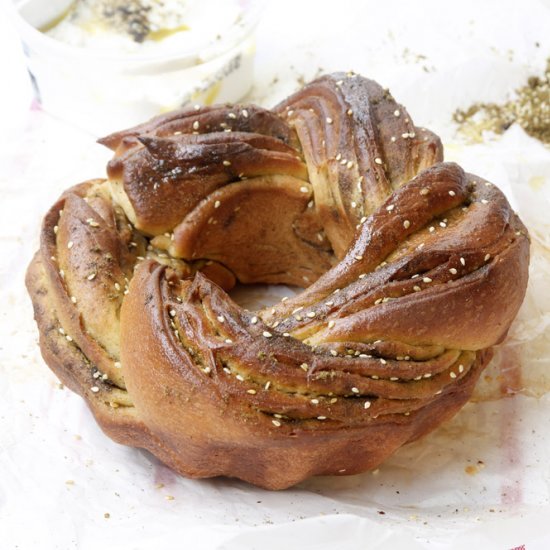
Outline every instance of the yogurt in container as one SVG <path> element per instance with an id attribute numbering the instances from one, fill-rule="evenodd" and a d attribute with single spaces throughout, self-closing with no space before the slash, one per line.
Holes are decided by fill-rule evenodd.
<path id="1" fill-rule="evenodd" d="M 253 35 L 264 0 L 15 0 L 10 4 L 22 39 L 37 98 L 46 111 L 97 135 L 139 123 L 155 115 L 190 104 L 207 104 L 238 101 L 246 95 L 252 84 L 255 45 Z"/>

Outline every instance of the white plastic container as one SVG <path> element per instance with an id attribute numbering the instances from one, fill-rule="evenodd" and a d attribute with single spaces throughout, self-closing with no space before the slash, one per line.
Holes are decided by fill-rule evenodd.
<path id="1" fill-rule="evenodd" d="M 77 46 L 55 39 L 39 30 L 63 15 L 71 4 L 71 0 L 13 0 L 10 6 L 22 40 L 37 99 L 46 111 L 96 135 L 100 135 L 142 122 L 152 116 L 190 104 L 207 104 L 238 101 L 246 95 L 252 84 L 255 46 L 253 34 L 265 0 L 232 0 L 240 13 L 220 29 L 220 21 L 218 16 L 215 37 L 198 29 L 193 37 L 193 28 L 186 32 L 183 43 L 173 41 L 169 48 L 138 44 L 134 51 L 94 48 L 92 44 Z M 195 2 L 200 3 L 200 13 L 208 15 L 210 6 L 212 14 L 220 0 L 187 0 L 186 5 Z M 209 19 L 203 18 L 202 24 L 208 24 Z"/>

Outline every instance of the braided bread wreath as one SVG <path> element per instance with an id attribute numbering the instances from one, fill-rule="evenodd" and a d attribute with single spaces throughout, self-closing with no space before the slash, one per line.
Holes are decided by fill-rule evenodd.
<path id="1" fill-rule="evenodd" d="M 116 153 L 108 165 L 108 179 L 91 180 L 68 189 L 44 217 L 40 249 L 28 269 L 27 284 L 34 306 L 43 357 L 62 382 L 86 400 L 101 428 L 115 441 L 149 450 L 177 472 L 190 477 L 232 476 L 269 489 L 283 489 L 317 474 L 354 474 L 376 467 L 404 443 L 415 440 L 455 414 L 464 405 L 492 354 L 490 348 L 504 337 L 523 299 L 528 275 L 529 239 L 525 228 L 497 187 L 444 161 L 439 137 L 413 124 L 404 107 L 376 83 L 351 73 L 338 73 L 315 80 L 270 111 L 251 105 L 215 106 L 176 111 L 99 140 Z M 237 282 L 296 285 L 306 288 L 300 295 L 259 311 L 246 311 L 225 293 Z"/>

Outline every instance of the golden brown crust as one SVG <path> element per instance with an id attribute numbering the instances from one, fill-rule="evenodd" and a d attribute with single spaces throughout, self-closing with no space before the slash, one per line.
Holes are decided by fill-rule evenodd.
<path id="1" fill-rule="evenodd" d="M 269 112 L 253 106 L 223 106 L 171 113 L 101 140 L 116 152 L 108 168 L 109 181 L 95 180 L 68 189 L 44 218 L 40 250 L 28 270 L 27 283 L 34 305 L 44 358 L 61 380 L 87 400 L 100 426 L 116 441 L 148 449 L 178 472 L 191 477 L 233 476 L 270 489 L 282 489 L 317 474 L 352 474 L 376 467 L 400 446 L 425 434 L 462 408 L 492 354 L 491 346 L 502 340 L 521 303 L 526 288 L 529 246 L 527 232 L 497 187 L 443 160 L 439 138 L 414 126 L 404 108 L 373 81 L 342 73 L 320 78 Z M 298 296 L 261 311 L 250 312 L 236 305 L 221 287 L 230 289 L 237 281 L 281 283 L 309 287 Z"/>

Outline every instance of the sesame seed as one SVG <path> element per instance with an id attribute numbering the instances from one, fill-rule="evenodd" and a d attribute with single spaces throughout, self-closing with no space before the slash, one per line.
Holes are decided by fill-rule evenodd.
<path id="1" fill-rule="evenodd" d="M 288 117 L 292 116 L 294 114 L 294 110 L 289 110 L 287 114 Z"/>
<path id="2" fill-rule="evenodd" d="M 338 352 L 336 350 L 332 349 L 331 348 L 330 353 L 333 356 L 337 356 L 338 354 Z"/>
<path id="3" fill-rule="evenodd" d="M 219 207 L 221 204 L 222 203 L 218 200 L 216 200 L 214 204 L 214 208 L 217 208 L 215 209 L 219 208 Z"/>
<path id="4" fill-rule="evenodd" d="M 238 375 L 234 377 L 240 382 L 244 382 L 244 379 L 242 374 L 236 374 Z"/>
<path id="5" fill-rule="evenodd" d="M 230 375 L 231 374 L 231 370 L 227 367 L 223 367 L 223 370 L 225 373 Z"/>
<path id="6" fill-rule="evenodd" d="M 307 363 L 302 363 L 300 366 L 301 369 L 305 371 L 309 370 L 307 369 L 309 368 Z"/>
<path id="7" fill-rule="evenodd" d="M 295 315 L 295 319 L 298 321 L 302 321 L 303 317 L 299 315 Z"/>
<path id="8" fill-rule="evenodd" d="M 367 354 L 361 353 L 359 354 L 359 358 L 371 358 L 372 356 Z"/>
<path id="9" fill-rule="evenodd" d="M 272 420 L 272 424 L 277 427 L 280 427 L 281 426 L 281 422 L 277 420 Z"/>
<path id="10" fill-rule="evenodd" d="M 225 166 L 230 166 L 231 164 L 232 163 L 228 160 L 225 160 L 221 163 Z"/>
<path id="11" fill-rule="evenodd" d="M 326 117 L 326 121 L 328 124 L 332 124 L 333 120 L 329 117 Z"/>
<path id="12" fill-rule="evenodd" d="M 70 249 L 72 248 L 74 244 L 73 241 L 69 241 L 67 245 L 67 248 Z"/>
<path id="13" fill-rule="evenodd" d="M 391 136 L 390 140 L 392 141 L 390 142 L 396 142 L 397 138 L 395 136 Z"/>
<path id="14" fill-rule="evenodd" d="M 379 165 L 382 165 L 383 163 L 382 159 L 378 157 L 377 156 L 374 160 L 375 163 Z"/>
<path id="15" fill-rule="evenodd" d="M 387 205 L 386 209 L 389 213 L 390 212 L 395 208 L 395 205 L 392 204 L 388 206 Z"/>
<path id="16" fill-rule="evenodd" d="M 325 303 L 325 305 L 329 306 L 329 307 L 334 305 L 334 302 L 333 301 L 329 301 Z"/>
<path id="17" fill-rule="evenodd" d="M 120 291 L 121 289 L 121 287 L 119 283 L 117 282 L 115 282 L 114 285 L 115 290 Z"/>
<path id="18" fill-rule="evenodd" d="M 486 254 L 484 258 L 484 261 L 488 261 L 491 257 L 491 255 L 490 254 Z"/>
<path id="19" fill-rule="evenodd" d="M 121 368 L 121 362 L 117 361 L 115 361 L 113 365 L 114 365 L 115 368 Z"/>
<path id="20" fill-rule="evenodd" d="M 459 373 L 463 373 L 464 369 L 464 365 L 460 364 L 458 368 L 459 372 Z"/>
<path id="21" fill-rule="evenodd" d="M 353 161 L 349 161 L 346 163 L 346 167 L 349 169 L 351 169 L 354 165 Z"/>
<path id="22" fill-rule="evenodd" d="M 244 118 L 248 118 L 249 114 L 247 110 L 245 109 L 244 108 L 241 112 L 241 113 Z"/>
<path id="23" fill-rule="evenodd" d="M 362 275 L 361 273 L 358 277 L 358 279 L 362 279 L 366 277 L 366 275 L 364 272 Z"/>
<path id="24" fill-rule="evenodd" d="M 357 203 L 354 201 L 351 202 L 351 207 L 354 208 L 358 207 L 357 206 Z"/>
<path id="25" fill-rule="evenodd" d="M 460 259 L 460 263 L 463 265 L 461 266 L 465 266 L 466 264 L 466 262 L 464 258 L 462 256 Z"/>
<path id="26" fill-rule="evenodd" d="M 87 280 L 91 281 L 91 280 L 95 279 L 96 275 L 96 273 L 92 273 L 87 276 Z"/>
<path id="27" fill-rule="evenodd" d="M 446 228 L 447 226 L 446 222 L 440 222 L 439 224 L 442 228 Z"/>
<path id="28" fill-rule="evenodd" d="M 353 114 L 353 110 L 351 108 L 347 110 L 347 115 L 350 116 Z"/>
<path id="29" fill-rule="evenodd" d="M 269 388 L 271 384 L 271 381 L 269 381 L 265 384 L 264 389 L 265 390 L 267 391 Z"/>
<path id="30" fill-rule="evenodd" d="M 422 281 L 425 283 L 431 283 L 432 281 L 432 279 L 428 277 L 423 277 Z"/>
<path id="31" fill-rule="evenodd" d="M 450 190 L 448 194 L 453 197 L 456 195 L 455 191 L 451 190 Z"/>
<path id="32" fill-rule="evenodd" d="M 352 387 L 351 390 L 353 393 L 357 394 L 359 393 L 359 389 L 356 387 Z"/>
<path id="33" fill-rule="evenodd" d="M 290 333 L 286 332 L 284 332 L 283 335 L 283 337 L 290 337 Z"/>
<path id="34" fill-rule="evenodd" d="M 455 268 L 450 268 L 449 271 L 452 275 L 456 275 L 457 273 L 457 269 Z"/>
<path id="35" fill-rule="evenodd" d="M 221 323 L 224 323 L 225 319 L 224 317 L 220 315 L 221 316 L 217 316 L 217 320 Z"/>
<path id="36" fill-rule="evenodd" d="M 409 220 L 405 220 L 403 223 L 403 227 L 406 229 L 408 229 L 410 226 L 411 225 Z"/>
<path id="37" fill-rule="evenodd" d="M 397 377 L 390 377 L 390 381 L 397 381 L 400 379 Z"/>
<path id="38" fill-rule="evenodd" d="M 450 372 L 450 377 L 453 379 L 457 378 L 457 376 L 455 372 Z"/>
<path id="39" fill-rule="evenodd" d="M 73 340 L 73 339 L 70 335 L 66 335 L 65 337 L 68 342 L 72 342 Z"/>
<path id="40" fill-rule="evenodd" d="M 77 300 L 75 296 L 71 296 L 71 298 L 70 299 L 73 304 L 76 304 L 77 302 Z"/>
<path id="41" fill-rule="evenodd" d="M 430 373 L 425 373 L 423 377 L 427 379 L 430 378 L 431 378 L 432 374 Z"/>
<path id="42" fill-rule="evenodd" d="M 256 390 L 255 390 L 251 388 L 252 389 L 246 390 L 246 393 L 249 393 L 251 395 L 256 395 Z"/>
<path id="43" fill-rule="evenodd" d="M 65 335 L 65 331 L 61 326 L 58 330 L 58 331 L 61 335 Z"/>
<path id="44" fill-rule="evenodd" d="M 304 186 L 300 187 L 300 192 L 304 193 L 308 193 L 309 191 L 308 187 Z"/>
<path id="45" fill-rule="evenodd" d="M 92 386 L 91 389 L 92 392 L 97 393 L 99 392 L 99 387 L 97 386 Z"/>
<path id="46" fill-rule="evenodd" d="M 307 317 L 311 318 L 315 317 L 316 313 L 317 312 L 312 311 L 307 313 Z"/>
<path id="47" fill-rule="evenodd" d="M 387 363 L 387 362 L 384 358 L 380 358 L 380 363 L 384 365 L 388 364 Z"/>
<path id="48" fill-rule="evenodd" d="M 256 324 L 258 322 L 258 318 L 259 317 L 255 316 L 253 317 L 252 317 L 250 322 L 252 323 L 250 324 Z"/>
<path id="49" fill-rule="evenodd" d="M 488 204 L 488 201 L 486 199 L 482 199 L 481 202 L 484 204 Z"/>
<path id="50" fill-rule="evenodd" d="M 327 417 L 325 416 L 318 416 L 317 419 L 320 420 L 326 420 Z"/>
<path id="51" fill-rule="evenodd" d="M 367 409 L 371 407 L 371 402 L 369 401 L 365 401 L 363 407 L 364 405 L 364 409 Z"/>
<path id="52" fill-rule="evenodd" d="M 424 196 L 428 194 L 429 194 L 429 189 L 425 187 L 420 189 L 420 195 Z"/>
<path id="53" fill-rule="evenodd" d="M 395 110 L 393 114 L 394 114 L 394 116 L 398 117 L 400 116 L 400 112 L 399 110 Z"/>
<path id="54" fill-rule="evenodd" d="M 333 320 L 329 321 L 328 326 L 329 329 L 334 327 L 335 326 L 335 322 L 336 321 Z"/>
<path id="55" fill-rule="evenodd" d="M 363 224 L 367 219 L 367 217 L 363 216 L 360 221 L 360 224 Z"/>
<path id="56" fill-rule="evenodd" d="M 228 338 L 223 341 L 228 344 L 232 344 L 234 342 L 230 339 Z"/>
<path id="57" fill-rule="evenodd" d="M 173 309 L 172 308 L 169 312 L 169 314 L 171 317 L 175 317 L 176 315 L 176 311 Z"/>
<path id="58" fill-rule="evenodd" d="M 363 259 L 363 256 L 361 255 L 355 255 L 355 259 L 359 261 Z"/>
<path id="59" fill-rule="evenodd" d="M 421 291 L 421 287 L 417 286 L 419 285 L 414 285 L 416 286 L 413 286 L 413 290 L 416 292 L 417 292 Z"/>
<path id="60" fill-rule="evenodd" d="M 380 377 L 376 375 L 372 375 L 371 378 L 373 380 L 378 380 L 379 378 Z"/>
<path id="61" fill-rule="evenodd" d="M 271 333 L 267 331 L 263 331 L 263 333 L 262 333 L 264 337 L 268 338 L 272 337 L 272 334 Z"/>
<path id="62" fill-rule="evenodd" d="M 58 227 L 56 224 L 53 229 L 55 235 L 56 234 L 58 233 Z"/>
<path id="63" fill-rule="evenodd" d="M 92 227 L 99 227 L 99 223 L 97 223 L 93 218 L 89 218 L 85 221 Z"/>
<path id="64" fill-rule="evenodd" d="M 228 118 L 235 119 L 237 118 L 235 114 L 231 112 L 227 114 Z"/>
<path id="65" fill-rule="evenodd" d="M 192 126 L 194 130 L 198 130 L 200 124 L 198 120 L 196 120 L 194 121 Z"/>
<path id="66" fill-rule="evenodd" d="M 431 233 L 435 232 L 435 228 L 434 226 L 430 226 L 429 228 L 429 232 Z"/>
<path id="67" fill-rule="evenodd" d="M 316 405 L 319 404 L 319 400 L 315 398 L 314 398 L 310 400 L 311 403 Z"/>

